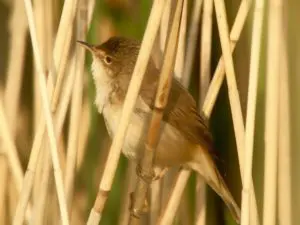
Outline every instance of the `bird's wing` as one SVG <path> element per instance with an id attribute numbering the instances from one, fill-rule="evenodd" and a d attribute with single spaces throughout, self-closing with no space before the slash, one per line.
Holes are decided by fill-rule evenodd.
<path id="1" fill-rule="evenodd" d="M 181 132 L 184 137 L 193 143 L 198 144 L 204 147 L 210 151 L 213 151 L 213 145 L 212 136 L 209 130 L 208 125 L 207 119 L 202 115 L 197 112 L 196 104 L 192 96 L 188 92 L 177 80 L 173 78 L 172 83 L 171 90 L 169 96 L 167 105 L 164 111 L 163 120 L 171 125 Z M 154 108 L 155 95 L 156 93 L 158 82 L 158 77 L 159 71 L 154 69 L 151 71 L 147 71 L 141 87 L 140 94 L 145 103 L 152 109 Z"/>

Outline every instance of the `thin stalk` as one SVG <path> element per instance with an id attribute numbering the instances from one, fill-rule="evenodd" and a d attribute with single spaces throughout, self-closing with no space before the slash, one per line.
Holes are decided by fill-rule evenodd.
<path id="1" fill-rule="evenodd" d="M 244 169 L 243 180 L 242 200 L 241 225 L 249 225 L 251 216 L 250 205 L 250 193 L 251 185 L 252 180 L 253 152 L 255 125 L 256 99 L 257 101 L 257 89 L 259 73 L 259 67 L 261 48 L 261 44 L 262 30 L 264 14 L 264 0 L 255 0 L 254 13 L 254 18 L 252 32 L 251 56 L 250 60 L 249 83 L 248 93 L 247 112 L 246 116 L 245 139 Z"/>
<path id="2" fill-rule="evenodd" d="M 280 82 L 279 86 L 280 90 L 279 105 L 280 103 L 279 112 L 279 136 L 278 169 L 278 205 L 279 225 L 292 225 L 292 192 L 291 194 L 292 189 L 291 184 L 292 184 L 291 163 L 291 149 L 290 136 L 291 132 L 290 105 L 289 86 L 290 88 L 289 79 L 288 62 L 286 46 L 286 38 L 282 37 L 281 53 L 282 57 L 282 63 L 280 66 Z"/>
<path id="3" fill-rule="evenodd" d="M 5 149 L 7 157 L 8 162 L 16 188 L 17 192 L 20 194 L 22 189 L 23 181 L 23 173 L 20 161 L 19 160 L 17 151 L 13 138 L 9 129 L 9 126 L 7 122 L 7 118 L 6 118 L 2 101 L 2 99 L 0 99 L 0 122 L 1 126 L 0 126 L 2 145 L 3 149 Z"/>
<path id="4" fill-rule="evenodd" d="M 128 165 L 127 167 L 124 187 L 125 187 L 123 191 L 122 189 L 122 198 L 121 211 L 118 225 L 128 225 L 129 221 L 130 213 L 129 207 L 130 209 L 131 200 L 130 195 L 133 191 L 136 184 L 137 179 L 136 174 L 136 163 L 135 163 L 132 161 L 128 161 Z"/>
<path id="5" fill-rule="evenodd" d="M 281 38 L 282 32 L 281 26 L 282 20 L 282 2 L 279 0 L 269 0 L 268 31 L 267 58 L 267 70 L 266 89 L 266 93 L 265 136 L 265 160 L 264 189 L 263 223 L 263 225 L 274 225 L 276 222 L 277 185 L 278 149 L 278 133 L 279 105 L 279 82 L 280 64 L 281 60 L 280 55 Z"/>
<path id="6" fill-rule="evenodd" d="M 177 211 L 182 195 L 191 172 L 190 170 L 181 170 L 176 180 L 172 190 L 167 204 L 164 210 L 164 213 L 160 217 L 158 222 L 157 225 L 168 225 L 173 223 L 174 217 Z"/>
<path id="7" fill-rule="evenodd" d="M 183 4 L 182 18 L 181 19 L 180 30 L 178 44 L 177 52 L 176 56 L 176 60 L 174 68 L 174 74 L 177 79 L 181 80 L 183 76 L 185 62 L 186 44 L 186 34 L 187 26 L 188 6 L 188 2 L 189 1 L 185 0 Z"/>
<path id="8" fill-rule="evenodd" d="M 167 0 L 165 4 L 166 4 L 163 15 L 161 20 L 160 27 L 160 33 L 159 37 L 160 41 L 160 48 L 161 52 L 164 52 L 165 50 L 166 42 L 168 34 L 168 30 L 170 21 L 171 14 L 172 2 L 171 0 Z"/>
<path id="9" fill-rule="evenodd" d="M 10 41 L 8 65 L 7 74 L 7 79 L 4 96 L 5 116 L 6 114 L 7 119 L 13 139 L 15 138 L 16 134 L 16 127 L 17 123 L 15 123 L 18 113 L 19 104 L 20 92 L 23 76 L 24 57 L 26 44 L 26 35 L 28 30 L 28 26 L 24 9 L 24 5 L 22 1 L 14 1 L 12 15 L 10 21 Z"/>
<path id="10" fill-rule="evenodd" d="M 201 10 L 201 8 L 203 0 L 196 0 L 192 2 L 194 2 L 192 15 L 191 16 L 190 26 L 188 31 L 187 46 L 185 58 L 185 63 L 183 75 L 182 80 L 181 80 L 183 85 L 188 88 L 189 84 L 190 84 L 191 76 L 194 60 L 195 51 L 196 51 L 197 40 L 199 29 Z"/>
<path id="11" fill-rule="evenodd" d="M 74 183 L 76 168 L 77 153 L 79 140 L 80 130 L 80 120 L 82 109 L 83 88 L 83 84 L 84 66 L 85 53 L 84 49 L 77 45 L 75 54 L 76 60 L 76 65 L 75 82 L 72 95 L 70 122 L 68 141 L 67 156 L 66 168 L 65 177 L 65 190 L 67 198 L 67 202 L 69 207 L 69 212 L 73 211 L 72 210 L 72 197 L 74 190 Z M 87 0 L 80 0 L 79 3 L 77 15 L 77 40 L 84 40 L 87 32 L 88 23 L 87 19 L 88 19 Z"/>
<path id="12" fill-rule="evenodd" d="M 20 92 L 22 83 L 23 75 L 24 57 L 26 45 L 26 36 L 28 27 L 25 13 L 24 9 L 24 5 L 22 1 L 14 1 L 12 5 L 12 12 L 9 23 L 10 42 L 9 51 L 9 55 L 7 71 L 7 79 L 4 94 L 1 93 L 0 102 L 4 96 L 3 102 L 4 100 L 5 114 L 9 131 L 13 142 L 16 135 L 16 127 L 17 123 L 15 122 L 17 118 L 19 106 Z M 1 168 L 0 183 L 4 184 L 8 184 L 9 162 L 7 159 L 8 156 L 3 154 L 3 156 L 1 152 Z M 0 192 L 0 215 L 3 219 L 3 224 L 6 224 L 5 219 L 7 212 L 5 205 L 5 199 L 8 189 L 8 185 L 2 185 Z M 18 192 L 18 196 L 20 193 L 20 189 L 17 188 Z M 0 144 L 1 148 L 5 148 L 3 147 L 1 142 Z M 19 157 L 16 151 L 16 153 L 16 157 Z M 27 221 L 30 215 L 28 214 Z M 23 171 L 22 173 L 22 180 L 23 178 Z M 20 166 L 18 165 L 11 165 L 14 166 Z M 15 160 L 19 161 L 18 158 Z M 9 149 L 6 150 L 13 151 Z"/>
<path id="13" fill-rule="evenodd" d="M 39 173 L 42 175 L 40 181 L 39 179 L 40 184 L 39 186 L 41 190 L 38 194 L 38 198 L 36 202 L 35 201 L 34 213 L 33 224 L 35 225 L 44 224 L 45 222 L 45 217 L 46 209 L 50 210 L 49 209 L 49 207 L 46 207 L 46 201 L 48 193 L 48 190 L 50 183 L 49 175 L 51 171 L 52 167 L 50 152 L 49 153 L 50 150 L 48 145 L 46 145 L 44 155 L 42 159 L 43 160 L 43 164 L 42 171 Z"/>
<path id="14" fill-rule="evenodd" d="M 200 60 L 201 58 L 200 65 L 200 79 L 199 102 L 199 109 L 201 109 L 209 86 L 211 70 L 211 55 L 212 33 L 212 26 L 213 4 L 213 0 L 204 0 L 203 9 L 203 14 L 201 36 L 201 45 Z M 197 214 L 196 223 L 198 225 L 202 225 L 206 224 L 206 211 L 207 207 L 206 200 L 206 185 L 203 179 L 198 175 L 197 177 L 196 194 L 197 198 L 196 203 L 196 216 Z"/>
<path id="15" fill-rule="evenodd" d="M 2 182 L 2 184 L 7 184 L 5 185 L 1 185 L 0 188 L 0 224 L 7 224 L 8 220 L 7 216 L 8 212 L 6 198 L 8 191 L 8 181 L 9 181 L 8 177 L 9 171 L 7 159 L 5 152 L 1 152 L 0 155 L 0 182 Z M 2 145 L 1 143 L 1 147 L 2 149 Z"/>
<path id="16" fill-rule="evenodd" d="M 58 101 L 62 87 L 64 75 L 71 43 L 71 38 L 72 30 L 76 13 L 77 5 L 79 0 L 66 0 L 64 4 L 61 18 L 58 29 L 57 36 L 54 46 L 53 52 L 54 64 L 54 69 L 50 70 L 50 75 L 57 79 L 55 85 L 51 103 L 51 107 L 52 111 L 55 111 L 58 103 Z M 64 36 L 67 32 L 67 37 Z"/>

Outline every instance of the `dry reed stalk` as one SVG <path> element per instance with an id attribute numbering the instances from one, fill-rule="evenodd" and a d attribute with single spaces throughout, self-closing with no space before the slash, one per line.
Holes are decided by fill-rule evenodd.
<path id="1" fill-rule="evenodd" d="M 86 149 L 87 151 L 86 144 L 89 136 L 90 120 L 90 110 L 89 106 L 88 99 L 84 98 L 83 103 L 81 117 L 80 122 L 81 120 L 80 129 L 80 135 L 78 141 L 78 149 L 77 158 L 76 163 L 77 161 L 76 167 L 78 171 L 81 167 L 84 159 L 85 153 Z M 84 76 L 88 77 L 86 72 Z"/>
<path id="2" fill-rule="evenodd" d="M 150 207 L 151 207 L 150 212 L 151 212 L 149 216 L 150 222 L 150 224 L 155 225 L 160 214 L 161 209 L 162 205 L 162 199 L 161 201 L 162 193 L 162 179 L 158 179 L 160 180 L 156 180 L 151 183 L 151 187 L 150 188 L 151 192 Z"/>
<path id="3" fill-rule="evenodd" d="M 8 188 L 8 215 L 7 213 L 9 224 L 11 223 L 11 218 L 13 218 L 14 211 L 16 207 L 18 199 L 17 192 L 18 194 L 18 190 L 17 190 L 12 177 L 10 173 L 9 172 L 8 180 L 8 184 L 7 182 Z M 30 221 L 29 219 L 28 221 Z"/>
<path id="4" fill-rule="evenodd" d="M 167 0 L 165 4 L 166 4 L 163 14 L 160 24 L 160 33 L 159 38 L 160 42 L 160 47 L 162 54 L 165 50 L 166 42 L 168 34 L 168 30 L 171 14 L 172 2 L 171 0 Z"/>
<path id="5" fill-rule="evenodd" d="M 188 6 L 188 0 L 185 0 L 183 4 L 182 15 L 180 27 L 180 31 L 179 35 L 178 46 L 177 51 L 175 64 L 174 69 L 174 76 L 179 80 L 181 80 L 183 76 L 185 59 L 186 47 L 186 34 L 187 26 Z"/>
<path id="6" fill-rule="evenodd" d="M 87 21 L 88 19 L 88 24 L 90 25 L 92 20 L 95 6 L 96 2 L 96 0 L 89 0 L 88 5 L 88 17 Z"/>
<path id="7" fill-rule="evenodd" d="M 160 62 L 158 66 L 160 68 L 161 68 L 163 61 L 163 56 L 165 52 L 166 45 L 166 41 L 169 33 L 169 29 L 170 19 L 172 13 L 173 7 L 172 3 L 174 3 L 174 1 L 168 0 L 167 2 L 166 0 L 166 5 L 164 11 L 161 21 L 160 25 L 159 40 L 160 40 L 159 45 L 160 52 L 162 53 L 160 58 Z M 157 219 L 159 215 L 161 209 L 161 205 L 162 185 L 163 179 L 159 179 L 151 183 L 150 194 L 150 212 L 151 212 L 149 216 L 150 224 L 156 224 Z"/>
<path id="8" fill-rule="evenodd" d="M 252 32 L 251 55 L 250 61 L 249 80 L 248 96 L 247 105 L 246 124 L 245 131 L 245 147 L 244 162 L 243 183 L 241 210 L 241 225 L 247 225 L 254 224 L 250 222 L 250 218 L 252 218 L 250 208 L 251 208 L 250 203 L 251 185 L 252 179 L 253 153 L 255 125 L 255 118 L 257 94 L 257 89 L 259 73 L 259 67 L 261 48 L 261 44 L 262 30 L 264 14 L 264 0 L 255 0 L 254 13 L 254 17 Z"/>
<path id="9" fill-rule="evenodd" d="M 67 201 L 69 210 L 69 215 L 72 211 L 72 201 L 74 190 L 74 182 L 76 170 L 76 164 L 78 147 L 80 132 L 80 120 L 82 109 L 83 87 L 84 64 L 85 54 L 85 50 L 81 47 L 77 45 L 75 54 L 76 60 L 76 65 L 75 82 L 72 94 L 70 118 L 69 134 L 68 139 L 67 156 L 65 178 L 65 192 L 67 197 Z M 88 22 L 88 17 L 87 0 L 80 0 L 78 5 L 77 18 L 77 34 L 76 36 L 77 40 L 84 40 L 87 32 Z"/>
<path id="10" fill-rule="evenodd" d="M 8 165 L 7 158 L 5 152 L 2 152 L 1 150 L 0 157 L 0 181 L 2 185 L 0 187 L 0 224 L 7 224 L 8 222 L 7 213 L 8 215 L 6 196 L 7 196 L 8 188 Z M 0 144 L 2 149 L 2 143 L 0 139 Z"/>
<path id="11" fill-rule="evenodd" d="M 281 51 L 280 47 L 282 38 L 281 37 L 283 30 L 281 29 L 282 17 L 282 1 L 278 0 L 270 0 L 269 3 L 268 28 L 267 60 L 266 96 L 265 128 L 265 162 L 264 166 L 265 171 L 264 178 L 264 195 L 263 218 L 263 225 L 274 225 L 276 222 L 277 188 L 277 184 L 278 136 L 279 102 L 279 78 L 281 57 L 280 56 Z"/>
<path id="12" fill-rule="evenodd" d="M 122 192 L 122 198 L 121 211 L 118 225 L 128 225 L 130 214 L 129 207 L 130 209 L 130 199 L 129 197 L 132 192 L 133 191 L 136 184 L 137 179 L 136 174 L 136 163 L 135 163 L 132 161 L 128 161 L 128 165 L 127 167 L 124 187 L 125 187 L 123 191 Z"/>
<path id="13" fill-rule="evenodd" d="M 212 37 L 212 27 L 213 17 L 212 19 L 213 13 L 213 0 L 204 0 L 203 11 L 202 29 L 201 32 L 201 50 L 200 75 L 200 87 L 199 106 L 202 106 L 204 102 L 207 91 L 209 87 L 210 78 L 211 70 L 211 59 Z"/>
<path id="14" fill-rule="evenodd" d="M 183 76 L 181 81 L 184 87 L 188 88 L 188 87 L 190 83 L 192 70 L 194 62 L 194 57 L 196 49 L 199 27 L 200 22 L 201 8 L 203 0 L 195 0 L 194 3 L 193 7 L 193 11 L 191 17 L 190 23 L 188 31 L 187 43 L 187 47 L 185 57 L 185 64 L 184 69 Z"/>
<path id="15" fill-rule="evenodd" d="M 28 19 L 29 28 L 30 32 L 31 40 L 33 47 L 34 57 L 37 67 L 39 75 L 39 81 L 40 89 L 42 100 L 42 105 L 46 122 L 47 131 L 49 139 L 51 154 L 51 156 L 53 163 L 55 180 L 59 202 L 59 206 L 61 215 L 62 223 L 65 224 L 69 224 L 69 218 L 68 218 L 66 202 L 63 186 L 62 176 L 59 162 L 58 153 L 57 141 L 55 136 L 53 123 L 48 94 L 47 92 L 46 75 L 43 68 L 43 65 L 38 45 L 34 21 L 32 6 L 31 1 L 24 0 L 25 4 L 26 12 Z"/>
<path id="16" fill-rule="evenodd" d="M 165 0 L 155 0 L 153 3 L 152 9 L 149 17 L 147 26 L 142 43 L 141 47 L 134 70 L 127 94 L 125 99 L 124 106 L 117 133 L 112 143 L 107 160 L 104 171 L 102 179 L 99 186 L 98 194 L 93 207 L 90 213 L 89 218 L 87 224 L 89 225 L 98 224 L 100 220 L 103 209 L 108 196 L 109 191 L 111 188 L 114 175 L 115 174 L 122 147 L 125 137 L 127 126 L 136 101 L 143 77 L 146 70 L 147 65 L 159 26 L 165 3 Z"/>
<path id="17" fill-rule="evenodd" d="M 7 75 L 6 74 L 7 79 L 6 84 L 5 91 L 1 97 L 0 101 L 2 101 L 2 97 L 4 96 L 3 102 L 5 107 L 5 113 L 11 136 L 12 140 L 14 140 L 16 135 L 16 125 L 15 121 L 17 117 L 19 104 L 20 92 L 22 81 L 24 58 L 26 43 L 27 23 L 25 19 L 25 15 L 24 6 L 22 1 L 17 0 L 12 3 L 12 12 L 9 23 L 10 42 Z M 6 211 L 5 202 L 6 191 L 8 191 L 8 185 L 3 185 L 8 183 L 8 171 L 9 165 L 7 160 L 7 156 L 1 155 L 1 168 L 0 183 L 3 184 L 0 193 L 0 216 L 2 219 L 3 223 L 0 223 L 1 224 L 5 224 Z"/>
<path id="18" fill-rule="evenodd" d="M 18 192 L 19 193 L 20 193 L 22 189 L 23 177 L 23 173 L 22 169 L 21 164 L 18 157 L 17 149 L 14 143 L 13 138 L 9 129 L 9 126 L 5 114 L 2 99 L 0 99 L 0 121 L 1 127 L 0 125 L 1 136 L 2 146 L 5 151 L 9 165 L 14 181 L 14 183 Z"/>
<path id="19" fill-rule="evenodd" d="M 290 121 L 290 112 L 289 79 L 288 62 L 286 46 L 286 38 L 282 38 L 281 52 L 282 58 L 282 63 L 280 66 L 280 82 L 279 89 L 280 87 L 279 110 L 279 135 L 278 170 L 278 206 L 279 225 L 292 225 L 292 210 L 291 181 L 292 183 L 291 176 L 291 154 L 290 131 L 291 124 Z"/>
<path id="20" fill-rule="evenodd" d="M 209 85 L 210 80 L 211 68 L 211 54 L 212 30 L 213 0 L 204 0 L 203 9 L 203 14 L 201 36 L 201 45 L 200 60 L 201 58 L 200 67 L 200 78 L 199 105 L 199 109 L 201 110 Z M 196 193 L 196 216 L 197 214 L 196 223 L 197 225 L 206 224 L 206 207 L 207 209 L 206 200 L 206 185 L 203 179 L 198 174 L 197 178 Z"/>
<path id="21" fill-rule="evenodd" d="M 191 172 L 190 170 L 181 170 L 176 180 L 170 195 L 170 197 L 166 206 L 161 215 L 157 224 L 158 225 L 167 225 L 172 224 L 175 215 L 179 206 L 180 201 L 187 182 Z"/>
<path id="22" fill-rule="evenodd" d="M 50 72 L 50 76 L 56 77 L 55 85 L 52 97 L 51 104 L 52 111 L 55 111 L 58 103 L 58 101 L 62 87 L 63 80 L 67 62 L 69 52 L 71 43 L 72 30 L 74 25 L 74 20 L 76 13 L 77 5 L 79 0 L 65 0 L 62 13 L 57 33 L 53 51 L 54 67 Z M 67 37 L 64 35 L 67 34 Z"/>
<path id="23" fill-rule="evenodd" d="M 40 186 L 39 184 L 40 190 L 37 197 L 38 197 L 37 201 L 35 202 L 34 211 L 34 215 L 35 215 L 32 222 L 34 225 L 44 224 L 45 222 L 45 218 L 46 208 L 49 210 L 49 206 L 46 207 L 46 199 L 47 199 L 49 184 L 51 179 L 49 179 L 49 175 L 52 169 L 52 166 L 50 152 L 48 145 L 45 145 L 44 150 L 45 148 L 44 157 L 42 158 L 43 162 L 43 166 L 44 165 L 41 169 L 43 170 L 39 173 L 41 174 L 41 179 L 39 180 L 40 184 Z"/>
<path id="24" fill-rule="evenodd" d="M 24 57 L 26 44 L 27 24 L 23 1 L 15 0 L 13 6 L 13 10 L 12 15 L 10 19 L 9 26 L 10 40 L 9 55 L 7 73 L 7 78 L 4 96 L 5 113 L 10 129 L 11 134 L 13 139 L 15 139 L 16 133 L 16 123 L 15 122 L 17 117 L 19 105 L 20 92 L 22 81 L 23 71 Z"/>
<path id="25" fill-rule="evenodd" d="M 141 163 L 141 176 L 137 183 L 134 195 L 134 200 L 129 224 L 135 225 L 140 223 L 140 219 L 141 213 L 143 209 L 149 185 L 153 178 L 153 164 L 156 147 L 159 140 L 159 134 L 160 126 L 163 115 L 164 108 L 166 107 L 173 77 L 173 70 L 175 62 L 178 42 L 179 34 L 180 23 L 183 5 L 183 0 L 178 0 L 177 2 L 172 24 L 164 57 L 164 61 L 161 69 L 157 91 L 151 120 L 147 137 L 147 140 L 145 144 L 144 154 Z"/>

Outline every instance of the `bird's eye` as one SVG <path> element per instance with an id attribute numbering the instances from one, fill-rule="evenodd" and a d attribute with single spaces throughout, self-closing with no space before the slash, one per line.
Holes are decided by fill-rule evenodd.
<path id="1" fill-rule="evenodd" d="M 104 62 L 109 65 L 110 64 L 112 63 L 112 58 L 109 56 L 105 56 L 104 58 Z"/>

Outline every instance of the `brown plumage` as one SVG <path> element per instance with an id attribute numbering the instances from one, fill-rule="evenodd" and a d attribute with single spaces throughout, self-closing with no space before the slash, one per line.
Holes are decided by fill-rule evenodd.
<path id="1" fill-rule="evenodd" d="M 161 125 L 161 135 L 157 147 L 154 162 L 155 167 L 162 169 L 171 166 L 186 166 L 198 172 L 204 179 L 220 196 L 224 201 L 228 207 L 236 221 L 239 222 L 240 216 L 240 210 L 229 191 L 222 177 L 218 171 L 214 161 L 214 156 L 213 142 L 206 118 L 197 112 L 196 104 L 192 96 L 182 86 L 179 82 L 173 79 L 168 101 L 164 112 L 163 121 Z M 93 75 L 96 87 L 97 93 L 95 102 L 100 113 L 103 113 L 106 124 L 109 134 L 113 137 L 116 132 L 125 97 L 140 47 L 140 42 L 135 40 L 118 37 L 113 37 L 101 45 L 97 46 L 93 46 L 86 43 L 80 42 L 86 48 L 93 53 Z M 129 159 L 139 160 L 140 159 L 154 103 L 159 77 L 159 71 L 155 66 L 152 60 L 150 60 L 144 77 L 135 109 L 128 127 L 126 139 L 122 151 Z"/>

